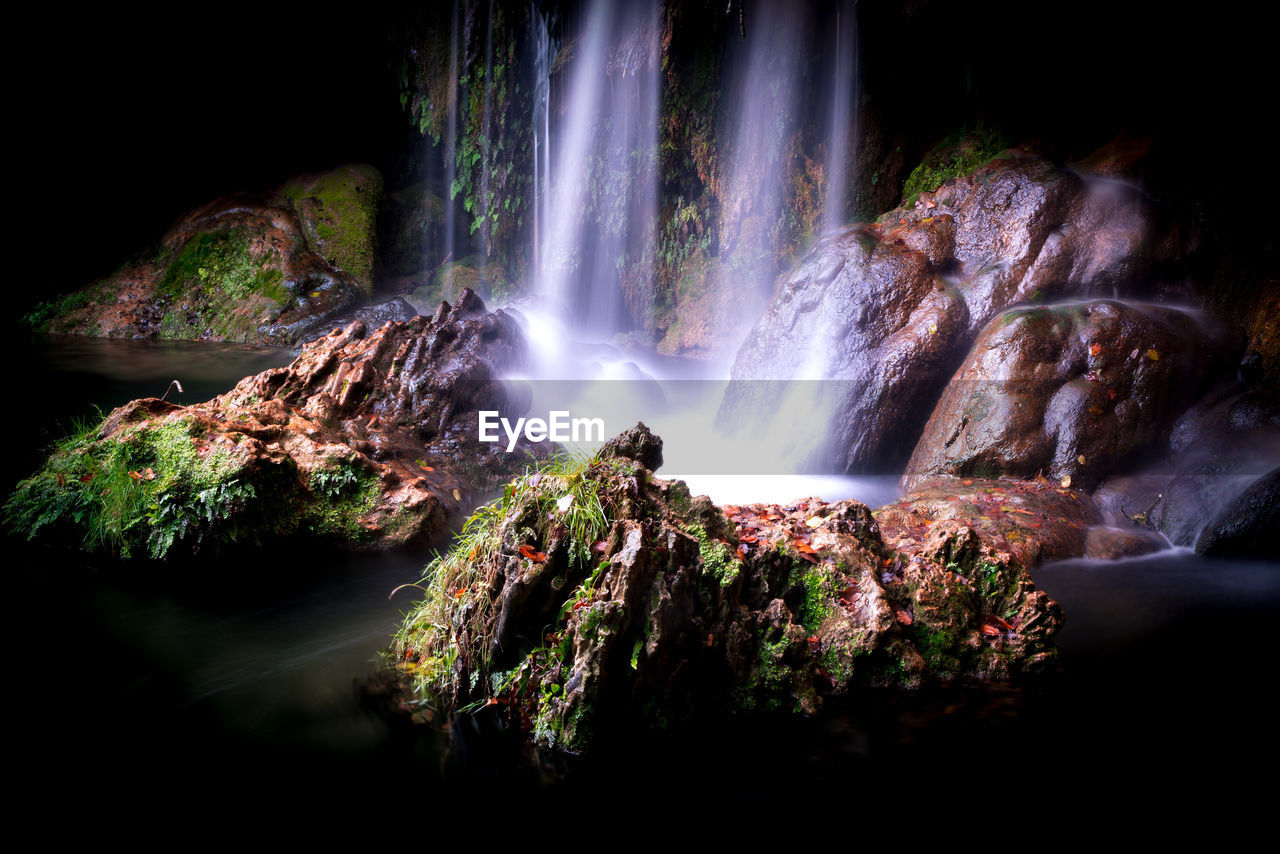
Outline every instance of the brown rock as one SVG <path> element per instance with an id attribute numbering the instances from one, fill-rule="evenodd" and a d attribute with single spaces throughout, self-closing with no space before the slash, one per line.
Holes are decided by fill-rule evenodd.
<path id="1" fill-rule="evenodd" d="M 974 537 L 955 540 L 961 547 L 968 543 L 968 556 L 979 544 L 996 552 L 1009 554 L 1029 568 L 1043 561 L 1084 556 L 1089 528 L 1103 521 L 1098 507 L 1086 493 L 1047 482 L 938 477 L 922 481 L 916 489 L 895 503 L 880 508 L 875 515 L 886 543 L 894 549 L 911 552 L 923 549 L 944 562 L 958 557 L 938 552 L 937 525 L 949 531 L 967 528 Z"/>
<path id="2" fill-rule="evenodd" d="M 1156 445 L 1169 431 L 1173 421 L 1223 363 L 1224 336 L 1200 317 L 1169 308 L 1096 301 L 1088 303 L 1010 310 L 987 326 L 936 406 L 903 476 L 903 487 L 909 490 L 931 475 L 1031 478 L 1042 472 L 1051 480 L 1090 490 L 1115 463 L 1136 450 Z"/>

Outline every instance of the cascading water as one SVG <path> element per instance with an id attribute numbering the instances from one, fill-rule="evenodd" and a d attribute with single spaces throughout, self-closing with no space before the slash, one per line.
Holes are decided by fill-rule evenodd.
<path id="1" fill-rule="evenodd" d="M 444 208 L 445 227 L 444 234 L 444 265 L 443 275 L 446 291 L 451 291 L 453 264 L 455 257 L 455 240 L 456 224 L 453 191 L 457 178 L 456 153 L 458 112 L 459 60 L 459 19 L 458 0 L 454 0 L 451 18 L 449 81 L 446 127 L 447 133 L 444 142 L 445 179 Z"/>
<path id="2" fill-rule="evenodd" d="M 485 164 L 491 163 L 491 143 L 493 123 L 493 86 L 486 84 L 484 90 L 481 148 L 481 155 Z M 493 30 L 494 8 L 493 0 L 489 0 L 486 22 L 485 53 L 485 81 L 493 80 Z M 484 240 L 484 245 L 478 255 L 478 268 L 480 273 L 481 297 L 488 297 L 485 274 L 489 256 L 492 250 L 488 240 Z M 481 171 L 480 180 L 480 197 L 487 206 L 491 198 L 490 181 L 491 169 L 486 168 Z"/>
<path id="3" fill-rule="evenodd" d="M 829 233 L 842 227 L 848 222 L 846 215 L 846 194 L 854 176 L 849 175 L 849 167 L 856 161 L 850 150 L 851 143 L 857 139 L 856 117 L 857 79 L 857 28 L 855 3 L 845 0 L 836 8 L 834 26 L 834 75 L 831 97 L 827 146 L 823 231 Z"/>
<path id="4" fill-rule="evenodd" d="M 687 475 L 794 472 L 797 458 L 796 431 L 786 427 L 776 443 L 714 435 L 711 425 L 729 373 L 726 361 L 695 364 L 609 343 L 616 334 L 648 330 L 665 299 L 670 306 L 672 284 L 660 286 L 658 247 L 676 215 L 695 221 L 705 260 L 680 272 L 679 300 L 697 299 L 698 292 L 729 294 L 711 314 L 721 353 L 731 355 L 771 295 L 780 264 L 779 247 L 795 240 L 800 251 L 813 235 L 840 224 L 848 184 L 856 65 L 856 31 L 851 4 L 844 4 L 823 25 L 786 3 L 763 3 L 732 23 L 716 76 L 720 106 L 704 115 L 711 122 L 699 174 L 710 188 L 700 204 L 664 196 L 664 159 L 682 154 L 660 151 L 672 95 L 668 66 L 677 18 L 659 2 L 625 3 L 593 0 L 562 21 L 530 5 L 526 37 L 528 175 L 526 296 L 512 306 L 524 319 L 535 352 L 522 379 L 533 383 L 533 410 L 566 409 L 604 416 L 611 435 L 640 419 L 671 436 L 666 471 Z M 461 47 L 456 11 L 451 56 L 452 97 L 447 150 L 452 196 L 458 185 L 458 59 L 460 46 L 471 62 L 485 62 L 485 91 L 467 91 L 473 114 L 482 103 L 479 140 L 469 142 L 485 163 L 476 181 L 480 211 L 490 211 L 494 169 L 501 168 L 489 138 L 498 131 L 494 111 L 494 3 L 489 0 L 486 29 L 471 24 L 483 11 L 468 5 Z M 473 230 L 471 240 L 482 287 L 493 244 Z M 449 259 L 467 254 L 454 246 L 454 201 L 448 204 Z M 813 409 L 808 398 L 785 404 L 791 413 Z M 818 74 L 823 98 L 805 98 Z M 826 127 L 824 138 L 809 138 L 804 127 Z M 800 152 L 809 148 L 826 153 L 814 162 Z M 797 205 L 814 211 L 813 219 L 797 218 Z M 825 485 L 828 495 L 847 494 L 847 487 Z M 819 176 L 811 181 L 803 163 L 814 163 Z M 470 88 L 477 76 L 462 74 Z"/>

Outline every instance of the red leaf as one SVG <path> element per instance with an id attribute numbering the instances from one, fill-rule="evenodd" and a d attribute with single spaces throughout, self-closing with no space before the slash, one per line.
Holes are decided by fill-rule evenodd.
<path id="1" fill-rule="evenodd" d="M 522 556 L 536 563 L 541 563 L 546 561 L 547 557 L 545 553 L 536 551 L 527 545 L 521 545 L 519 551 Z"/>
<path id="2" fill-rule="evenodd" d="M 1001 633 L 999 629 L 993 626 L 989 625 L 983 625 L 982 629 L 983 635 L 997 636 Z"/>

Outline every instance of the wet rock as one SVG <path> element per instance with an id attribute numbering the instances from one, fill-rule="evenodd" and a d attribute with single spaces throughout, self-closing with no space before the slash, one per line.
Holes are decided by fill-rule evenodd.
<path id="1" fill-rule="evenodd" d="M 1256 305 L 1245 320 L 1245 329 L 1249 340 L 1241 367 L 1241 375 L 1251 387 L 1276 389 L 1280 387 L 1280 280 L 1273 279 L 1263 283 Z"/>
<path id="2" fill-rule="evenodd" d="M 1051 480 L 1084 489 L 1093 489 L 1117 462 L 1141 449 L 1155 447 L 1168 435 L 1174 418 L 1185 409 L 1224 363 L 1229 337 L 1202 317 L 1170 308 L 1103 301 L 1010 310 L 987 326 L 940 399 L 907 466 L 902 485 L 909 491 L 929 475 L 1031 478 L 1041 472 Z"/>
<path id="3" fill-rule="evenodd" d="M 1197 552 L 1205 555 L 1275 560 L 1280 558 L 1280 539 L 1277 534 L 1280 529 L 1280 468 L 1276 468 L 1257 480 L 1225 507 L 1219 515 L 1208 525 L 1195 546 Z"/>
<path id="4" fill-rule="evenodd" d="M 1051 640 L 1063 620 L 1058 606 L 1033 585 L 1022 564 L 958 523 L 938 525 L 925 540 L 890 550 L 868 508 L 854 501 L 716 507 L 677 481 L 658 480 L 640 464 L 617 456 L 525 476 L 508 486 L 505 500 L 472 525 L 472 535 L 437 565 L 435 591 L 410 614 L 392 656 L 421 689 L 451 709 L 477 702 L 497 703 L 534 741 L 574 752 L 587 748 L 598 733 L 641 724 L 661 728 L 732 710 L 812 713 L 827 697 L 866 687 L 1009 678 L 1053 667 Z M 567 546 L 564 530 L 587 520 L 564 509 L 597 503 L 603 512 Z"/>
<path id="5" fill-rule="evenodd" d="M 1112 560 L 1149 554 L 1168 548 L 1169 544 L 1164 538 L 1148 530 L 1136 526 L 1120 527 L 1101 525 L 1089 528 L 1084 556 L 1092 559 Z"/>
<path id="6" fill-rule="evenodd" d="M 524 446 L 509 454 L 496 444 L 479 442 L 477 411 L 484 409 L 515 418 L 528 401 L 510 397 L 496 372 L 520 362 L 526 345 L 516 321 L 501 311 L 488 313 L 475 295 L 466 292 L 457 307 L 443 306 L 437 317 L 385 322 L 374 330 L 359 319 L 305 345 L 294 363 L 243 379 L 234 389 L 205 403 L 185 407 L 152 399 L 135 401 L 113 411 L 98 428 L 63 445 L 35 475 L 21 483 L 5 507 L 10 525 L 32 535 L 58 533 L 122 555 L 163 557 L 173 549 L 215 549 L 227 543 L 266 543 L 288 538 L 313 538 L 356 549 L 383 548 L 434 535 L 463 508 L 473 506 L 473 495 L 535 459 Z"/>
<path id="7" fill-rule="evenodd" d="M 962 526 L 972 532 L 976 539 L 994 551 L 1009 554 L 1029 568 L 1043 561 L 1085 556 L 1090 528 L 1104 521 L 1098 507 L 1086 493 L 1046 482 L 972 478 L 935 477 L 923 481 L 905 497 L 876 511 L 875 516 L 887 544 L 900 551 L 914 552 L 937 535 L 938 525 Z"/>
<path id="8" fill-rule="evenodd" d="M 605 443 L 598 453 L 599 459 L 620 458 L 629 459 L 639 463 L 645 468 L 651 471 L 659 469 L 663 463 L 661 438 L 654 435 L 641 421 L 636 426 L 627 430 Z"/>
<path id="9" fill-rule="evenodd" d="M 328 171 L 294 177 L 284 184 L 278 194 L 291 205 L 298 216 L 310 247 L 331 265 L 346 272 L 356 283 L 366 298 L 372 294 L 378 214 L 383 201 L 383 179 L 378 169 L 366 164 L 346 164 Z"/>
<path id="10" fill-rule="evenodd" d="M 444 201 L 429 189 L 426 183 L 418 183 L 388 195 L 388 215 L 381 233 L 380 245 L 383 268 L 380 275 L 393 279 L 417 276 L 425 279 L 427 272 L 438 266 L 443 257 L 445 210 Z"/>
<path id="11" fill-rule="evenodd" d="M 780 403 L 794 390 L 789 384 L 811 383 L 823 399 L 808 402 L 803 418 L 810 428 L 825 433 L 827 425 L 814 422 L 810 412 L 830 413 L 837 467 L 855 469 L 866 462 L 904 455 L 905 427 L 934 399 L 958 355 L 968 321 L 966 307 L 955 291 L 936 277 L 925 255 L 896 243 L 884 243 L 872 230 L 857 228 L 825 240 L 783 283 L 782 289 L 740 349 L 717 421 L 722 429 L 765 422 L 776 413 L 795 414 Z"/>
<path id="12" fill-rule="evenodd" d="M 398 297 L 361 307 L 329 321 L 318 321 L 309 336 L 303 336 L 307 340 L 318 337 L 317 333 L 326 334 L 334 328 L 343 327 L 357 320 L 365 324 L 367 329 L 376 329 L 388 322 L 396 322 L 403 323 L 412 321 L 419 313 L 416 309 L 402 298 Z"/>
<path id="13" fill-rule="evenodd" d="M 374 203 L 382 181 L 371 167 L 342 167 L 332 172 L 292 181 L 276 193 L 256 196 L 242 195 L 220 199 L 187 213 L 172 226 L 155 249 L 134 258 L 110 276 L 40 308 L 29 318 L 38 331 L 107 337 L 190 339 L 289 345 L 367 298 L 374 220 L 365 202 Z"/>
<path id="14" fill-rule="evenodd" d="M 1175 546 L 1194 547 L 1208 523 L 1261 476 L 1280 463 L 1280 406 L 1273 392 L 1249 391 L 1241 383 L 1227 383 L 1215 388 L 1177 420 L 1160 455 L 1135 470 L 1108 477 L 1095 493 L 1104 510 L 1117 519 L 1128 519 L 1141 526 L 1162 532 Z"/>
<path id="15" fill-rule="evenodd" d="M 833 458 L 821 460 L 819 467 L 861 470 L 873 464 L 891 467 L 906 458 L 924 420 L 920 413 L 930 405 L 981 329 L 995 316 L 1014 305 L 1069 298 L 1149 293 L 1146 274 L 1189 255 L 1197 247 L 1192 235 L 1166 240 L 1152 223 L 1165 215 L 1138 187 L 1110 178 L 1075 174 L 1027 152 L 1012 151 L 886 214 L 875 224 L 858 226 L 820 241 L 807 258 L 780 280 L 777 293 L 739 350 L 719 420 L 723 430 L 754 421 L 752 413 L 772 410 L 780 389 L 772 382 L 823 381 L 820 431 L 833 437 Z"/>

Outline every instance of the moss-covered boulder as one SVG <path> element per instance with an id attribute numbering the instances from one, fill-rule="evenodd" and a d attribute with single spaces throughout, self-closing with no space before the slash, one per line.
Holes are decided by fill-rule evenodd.
<path id="1" fill-rule="evenodd" d="M 914 687 L 942 681 L 1007 679 L 1053 666 L 1052 637 L 1062 623 L 1058 606 L 1034 586 L 1021 563 L 957 527 L 906 550 L 886 547 L 875 518 L 859 502 L 810 499 L 788 506 L 717 507 L 704 497 L 692 497 L 683 482 L 659 480 L 626 451 L 651 459 L 658 441 L 640 424 L 604 458 L 558 461 L 509 484 L 502 498 L 476 512 L 454 548 L 431 565 L 421 583 L 427 597 L 408 615 L 389 653 L 422 696 L 453 710 L 485 703 L 503 705 L 511 721 L 538 743 L 573 751 L 588 747 L 597 733 L 633 725 L 664 727 L 731 711 L 814 712 L 827 697 L 863 687 Z"/>
<path id="2" fill-rule="evenodd" d="M 217 200 L 183 215 L 153 248 L 142 252 L 105 279 L 38 307 L 27 319 L 41 332 L 109 337 L 208 340 L 290 345 L 306 339 L 331 319 L 367 300 L 371 282 L 377 202 L 382 181 L 373 167 L 342 167 L 332 172 L 291 181 L 278 194 L 240 195 Z"/>
<path id="3" fill-rule="evenodd" d="M 365 164 L 346 164 L 330 171 L 295 177 L 286 182 L 279 192 L 297 214 L 310 247 L 333 266 L 347 272 L 367 297 L 373 289 L 379 214 L 384 192 L 382 176 L 375 167 Z"/>
<path id="4" fill-rule="evenodd" d="M 360 320 L 306 345 L 295 362 L 242 380 L 234 389 L 208 402 L 185 407 L 154 398 L 131 402 L 60 443 L 40 470 L 19 484 L 4 506 L 8 528 L 29 538 L 46 537 L 121 556 L 163 557 L 175 551 L 280 541 L 290 538 L 314 539 L 356 549 L 382 548 L 434 535 L 464 508 L 474 507 L 473 490 L 484 489 L 531 461 L 523 447 L 509 454 L 477 439 L 477 410 L 486 409 L 513 415 L 523 411 L 496 375 L 524 354 L 524 339 L 514 319 L 500 311 L 489 314 L 474 293 L 466 292 L 456 308 L 443 303 L 434 317 L 387 323 L 372 331 Z"/>

